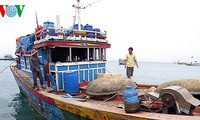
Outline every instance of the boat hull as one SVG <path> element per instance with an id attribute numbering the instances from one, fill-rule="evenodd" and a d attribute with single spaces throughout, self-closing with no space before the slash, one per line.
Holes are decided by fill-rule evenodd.
<path id="1" fill-rule="evenodd" d="M 75 114 L 71 113 L 67 111 L 60 110 L 56 105 L 54 100 L 50 98 L 46 99 L 44 98 L 46 97 L 41 94 L 40 94 L 36 91 L 35 91 L 29 86 L 24 82 L 23 78 L 17 75 L 12 71 L 17 84 L 19 88 L 20 92 L 28 102 L 28 103 L 32 105 L 35 110 L 43 117 L 49 120 L 62 120 L 67 119 L 65 120 L 75 119 L 86 120 L 86 118 L 79 116 Z"/>

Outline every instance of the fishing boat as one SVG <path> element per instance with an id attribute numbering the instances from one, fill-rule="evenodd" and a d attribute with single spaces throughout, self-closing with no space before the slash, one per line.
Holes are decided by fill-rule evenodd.
<path id="1" fill-rule="evenodd" d="M 14 58 L 13 58 L 11 54 L 7 54 L 5 55 L 3 56 L 5 57 L 0 58 L 0 60 L 11 60 L 12 61 L 16 59 Z"/>
<path id="2" fill-rule="evenodd" d="M 196 60 L 195 62 L 191 62 L 185 63 L 185 65 L 190 66 L 200 66 L 200 62 L 199 64 Z"/>
<path id="3" fill-rule="evenodd" d="M 65 29 L 58 26 L 55 28 L 54 23 L 49 21 L 44 22 L 43 26 L 38 25 L 33 34 L 27 34 L 16 39 L 17 46 L 16 55 L 19 59 L 17 61 L 17 65 L 10 67 L 17 84 L 21 93 L 34 108 L 43 117 L 50 120 L 80 120 L 92 119 L 99 120 L 147 120 L 152 119 L 159 120 L 186 120 L 191 119 L 196 120 L 200 120 L 200 112 L 198 100 L 194 99 L 188 102 L 187 97 L 189 96 L 181 93 L 185 93 L 185 89 L 176 86 L 165 88 L 160 94 L 154 91 L 150 92 L 148 91 L 153 87 L 155 88 L 159 85 L 151 85 L 137 84 L 136 90 L 140 91 L 136 97 L 139 96 L 140 102 L 140 110 L 137 104 L 137 112 L 132 113 L 128 113 L 125 111 L 123 95 L 118 91 L 108 95 L 105 88 L 106 84 L 101 83 L 101 81 L 98 84 L 94 89 L 101 87 L 105 96 L 99 96 L 101 99 L 94 99 L 91 95 L 87 94 L 87 88 L 93 81 L 110 79 L 105 82 L 109 82 L 112 79 L 126 79 L 117 74 L 106 73 L 106 49 L 111 47 L 107 39 L 107 35 L 105 32 L 101 32 L 100 28 L 93 28 L 93 26 L 86 24 L 85 26 L 81 25 L 80 20 L 78 19 L 78 23 L 73 25 L 73 29 Z M 41 66 L 40 65 L 45 82 L 46 89 L 41 89 L 38 91 L 33 88 L 33 80 L 29 62 L 31 55 L 31 49 L 38 49 L 38 56 L 41 62 L 45 64 L 45 66 Z M 73 6 L 79 14 L 80 9 L 84 9 L 85 7 L 80 5 L 80 1 L 78 0 L 76 5 Z M 116 87 L 113 81 L 107 85 Z M 175 112 L 170 114 L 171 111 Z"/>
<path id="4" fill-rule="evenodd" d="M 187 64 L 185 63 L 187 62 L 182 62 L 178 61 L 177 63 L 176 61 L 176 64 L 183 65 Z"/>

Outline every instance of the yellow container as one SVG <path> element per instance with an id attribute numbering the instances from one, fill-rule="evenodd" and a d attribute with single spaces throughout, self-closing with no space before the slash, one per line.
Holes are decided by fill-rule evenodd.
<path id="1" fill-rule="evenodd" d="M 111 77 L 111 74 L 109 73 L 105 73 L 107 74 L 97 74 L 97 78 L 98 78 Z"/>
<path id="2" fill-rule="evenodd" d="M 97 78 L 111 77 L 121 77 L 122 75 L 118 73 L 106 73 L 104 74 L 97 74 Z"/>
<path id="3" fill-rule="evenodd" d="M 86 35 L 86 31 L 84 30 L 74 30 L 74 32 L 75 34 Z"/>
<path id="4" fill-rule="evenodd" d="M 114 77 L 120 77 L 123 76 L 119 73 L 111 73 L 111 76 Z"/>

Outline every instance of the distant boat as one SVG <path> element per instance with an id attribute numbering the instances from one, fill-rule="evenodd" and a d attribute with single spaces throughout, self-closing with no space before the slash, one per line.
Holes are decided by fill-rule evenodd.
<path id="1" fill-rule="evenodd" d="M 185 62 L 177 62 L 177 64 L 181 65 L 185 65 L 187 63 Z"/>
<path id="2" fill-rule="evenodd" d="M 125 65 L 125 61 L 121 59 L 118 60 L 119 65 Z"/>
<path id="3" fill-rule="evenodd" d="M 187 63 L 182 61 L 176 61 L 178 62 L 174 62 L 174 64 L 183 65 L 185 65 Z"/>
<path id="4" fill-rule="evenodd" d="M 5 55 L 3 56 L 5 57 L 0 58 L 0 60 L 15 60 L 14 56 L 13 58 L 11 54 L 7 54 Z"/>
<path id="5" fill-rule="evenodd" d="M 185 63 L 185 65 L 190 66 L 200 66 L 200 63 L 199 63 L 195 61 L 196 62 Z"/>

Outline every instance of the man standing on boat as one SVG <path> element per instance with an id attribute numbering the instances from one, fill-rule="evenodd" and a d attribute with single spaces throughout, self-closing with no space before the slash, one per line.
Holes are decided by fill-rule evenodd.
<path id="1" fill-rule="evenodd" d="M 133 53 L 133 48 L 131 47 L 128 48 L 129 53 L 126 55 L 124 60 L 126 64 L 125 63 L 126 70 L 127 78 L 130 78 L 130 80 L 132 75 L 133 77 L 134 66 L 136 65 L 137 68 L 139 68 L 135 55 Z"/>
<path id="2" fill-rule="evenodd" d="M 40 65 L 41 64 L 42 65 L 46 65 L 40 62 L 38 57 L 37 54 L 37 50 L 33 49 L 31 52 L 31 55 L 29 63 L 30 61 L 30 67 L 32 72 L 34 83 L 34 87 L 33 88 L 37 90 L 39 90 L 39 88 L 37 84 L 37 78 L 39 78 L 41 86 L 41 88 L 45 89 L 46 88 L 43 84 L 43 78 L 39 64 Z"/>

